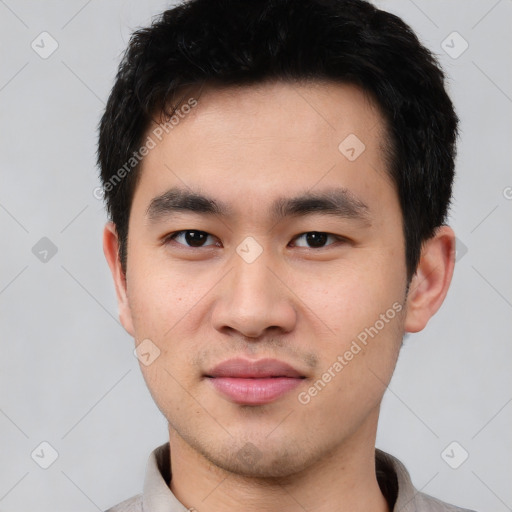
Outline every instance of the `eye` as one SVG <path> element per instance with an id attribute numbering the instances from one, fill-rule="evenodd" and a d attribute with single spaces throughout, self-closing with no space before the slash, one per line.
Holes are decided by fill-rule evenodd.
<path id="1" fill-rule="evenodd" d="M 207 246 L 216 244 L 207 244 L 205 243 L 208 238 L 213 236 L 206 232 L 197 230 L 181 230 L 183 231 L 178 231 L 169 235 L 165 238 L 164 243 L 168 243 L 176 241 L 179 245 L 183 245 L 187 247 L 195 248 Z"/>
<path id="2" fill-rule="evenodd" d="M 295 245 L 299 247 L 320 248 L 325 247 L 326 243 L 329 238 L 334 239 L 335 242 L 345 240 L 341 237 L 337 236 L 327 233 L 323 232 L 310 231 L 312 232 L 307 232 L 300 235 L 294 239 L 296 241 L 302 239 L 304 240 L 306 244 L 310 244 L 310 246 L 298 244 L 295 241 Z M 332 243 L 326 245 L 333 245 Z"/>
<path id="3" fill-rule="evenodd" d="M 209 237 L 215 238 L 205 231 L 195 230 L 182 230 L 170 234 L 164 239 L 164 243 L 167 244 L 172 242 L 190 248 L 197 248 L 206 247 L 214 245 L 219 246 L 218 242 L 206 243 Z M 295 237 L 293 245 L 298 247 L 315 248 L 322 248 L 326 246 L 332 245 L 338 241 L 342 242 L 346 240 L 342 237 L 323 232 L 312 231 L 301 234 Z M 303 243 L 297 243 L 298 240 L 303 240 Z M 330 238 L 332 243 L 327 243 Z"/>

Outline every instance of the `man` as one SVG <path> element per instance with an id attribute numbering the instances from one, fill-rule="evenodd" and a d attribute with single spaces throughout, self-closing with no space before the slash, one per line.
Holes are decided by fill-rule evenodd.
<path id="1" fill-rule="evenodd" d="M 169 423 L 169 441 L 150 454 L 143 493 L 110 509 L 116 511 L 171 512 L 188 509 L 203 512 L 237 510 L 274 511 L 448 511 L 462 510 L 416 491 L 405 468 L 396 458 L 374 448 L 380 403 L 395 366 L 404 334 L 421 331 L 445 299 L 454 268 L 454 231 L 445 225 L 453 178 L 457 120 L 436 61 L 402 20 L 360 0 L 258 0 L 253 2 L 193 0 L 165 12 L 152 26 L 133 34 L 100 124 L 99 161 L 110 221 L 104 230 L 104 251 L 114 278 L 122 324 L 135 341 L 144 377 L 155 402 Z"/>

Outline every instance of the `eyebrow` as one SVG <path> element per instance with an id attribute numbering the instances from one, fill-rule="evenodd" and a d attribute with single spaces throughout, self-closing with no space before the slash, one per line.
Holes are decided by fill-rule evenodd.
<path id="1" fill-rule="evenodd" d="M 368 206 L 347 189 L 341 188 L 332 188 L 317 192 L 305 192 L 295 197 L 280 197 L 275 200 L 270 209 L 272 221 L 277 222 L 288 217 L 299 217 L 314 214 L 330 215 L 346 219 L 360 221 L 370 225 L 370 212 Z M 186 212 L 198 214 L 226 217 L 232 216 L 234 212 L 230 205 L 202 194 L 178 187 L 175 187 L 152 199 L 146 212 L 147 217 L 151 223 L 155 223 L 178 212 Z"/>

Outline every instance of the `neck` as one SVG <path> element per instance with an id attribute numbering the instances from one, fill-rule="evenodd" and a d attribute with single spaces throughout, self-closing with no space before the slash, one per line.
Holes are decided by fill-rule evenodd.
<path id="1" fill-rule="evenodd" d="M 211 463 L 189 445 L 169 426 L 172 476 L 170 487 L 177 499 L 187 507 L 202 512 L 222 512 L 235 509 L 242 509 L 249 512 L 301 512 L 305 510 L 312 512 L 389 512 L 389 506 L 381 492 L 377 481 L 375 469 L 375 441 L 378 410 L 375 418 L 370 418 L 352 437 L 333 449 L 330 455 L 312 464 L 298 473 L 281 478 L 252 478 L 226 471 Z"/>

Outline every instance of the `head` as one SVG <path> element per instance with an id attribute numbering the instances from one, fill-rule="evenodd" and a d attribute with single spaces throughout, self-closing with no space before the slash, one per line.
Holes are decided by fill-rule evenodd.
<path id="1" fill-rule="evenodd" d="M 288 0 L 251 2 L 193 0 L 165 12 L 150 27 L 137 31 L 130 40 L 100 124 L 98 157 L 110 221 L 105 230 L 104 249 L 115 280 L 122 323 L 139 345 L 145 339 L 157 357 L 142 369 L 152 395 L 174 431 L 194 449 L 219 466 L 253 475 L 292 474 L 354 439 L 373 439 L 381 398 L 394 368 L 404 332 L 420 331 L 443 302 L 453 272 L 454 234 L 445 224 L 453 181 L 457 118 L 444 87 L 444 77 L 434 58 L 402 20 L 361 0 Z M 211 370 L 220 362 L 233 357 L 278 359 L 294 366 L 302 378 L 297 388 L 267 403 L 248 405 L 227 400 L 211 383 Z M 248 442 L 258 451 L 257 463 L 239 456 Z M 272 431 L 282 418 L 283 407 L 293 412 L 277 432 Z"/>

